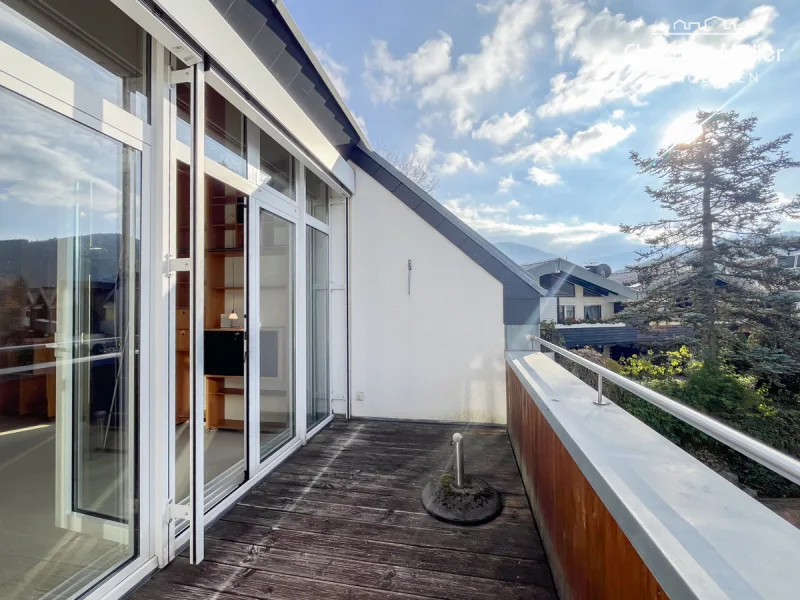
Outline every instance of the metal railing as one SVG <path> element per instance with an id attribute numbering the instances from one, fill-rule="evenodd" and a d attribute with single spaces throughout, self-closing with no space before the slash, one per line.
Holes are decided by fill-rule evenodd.
<path id="1" fill-rule="evenodd" d="M 603 379 L 607 380 L 622 388 L 631 392 L 682 421 L 698 429 L 723 444 L 739 452 L 800 486 L 800 461 L 742 433 L 704 414 L 629 379 L 607 368 L 596 364 L 574 353 L 534 335 L 529 335 L 528 339 L 565 357 L 595 373 L 598 377 L 597 397 L 593 402 L 599 406 L 608 405 L 609 401 L 603 397 Z"/>

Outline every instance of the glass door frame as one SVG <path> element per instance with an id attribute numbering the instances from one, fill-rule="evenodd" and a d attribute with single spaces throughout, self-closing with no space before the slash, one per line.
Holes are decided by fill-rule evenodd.
<path id="1" fill-rule="evenodd" d="M 305 433 L 304 420 L 301 424 L 300 397 L 301 389 L 300 360 L 305 358 L 304 345 L 300 340 L 300 328 L 304 326 L 304 318 L 299 312 L 301 305 L 299 300 L 304 286 L 300 277 L 305 275 L 304 254 L 300 254 L 305 239 L 301 232 L 302 220 L 297 204 L 266 186 L 262 186 L 250 197 L 249 216 L 249 249 L 250 255 L 248 279 L 251 283 L 248 291 L 249 297 L 248 303 L 252 314 L 248 322 L 248 363 L 250 387 L 249 418 L 249 464 L 253 466 L 250 476 L 252 478 L 282 462 L 288 454 L 296 449 L 296 443 L 302 441 Z M 262 461 L 260 438 L 260 321 L 256 312 L 260 310 L 259 254 L 260 250 L 260 214 L 263 210 L 294 224 L 293 305 L 293 352 L 294 364 L 293 375 L 295 425 L 293 436 Z M 303 187 L 298 178 L 296 184 L 296 194 Z"/>
<path id="2" fill-rule="evenodd" d="M 76 584 L 89 593 L 89 598 L 103 596 L 136 572 L 148 568 L 153 559 L 153 541 L 152 528 L 154 509 L 150 472 L 152 465 L 151 413 L 149 400 L 151 331 L 146 325 L 151 319 L 150 289 L 152 256 L 151 204 L 152 128 L 149 124 L 4 42 L 0 41 L 0 86 L 24 99 L 98 132 L 141 153 L 140 204 L 139 223 L 131 222 L 139 232 L 139 295 L 133 297 L 139 308 L 138 379 L 129 381 L 131 387 L 138 385 L 138 396 L 132 396 L 136 417 L 132 424 L 135 429 L 134 445 L 128 459 L 128 466 L 135 474 L 134 486 L 138 486 L 138 513 L 131 531 L 117 521 L 73 509 L 74 495 L 74 411 L 71 397 L 63 398 L 56 405 L 55 517 L 58 526 L 73 531 L 84 532 L 117 542 L 129 540 L 134 549 L 133 556 L 113 571 L 105 574 L 102 580 Z M 64 350 L 56 339 L 52 345 L 58 356 Z M 127 349 L 135 347 L 131 339 Z M 72 374 L 65 377 L 67 385 Z M 133 365 L 135 353 L 129 359 Z M 69 585 L 70 578 L 61 585 Z"/>

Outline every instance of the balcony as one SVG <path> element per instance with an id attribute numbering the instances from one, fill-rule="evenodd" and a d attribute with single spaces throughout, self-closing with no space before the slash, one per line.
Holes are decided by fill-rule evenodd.
<path id="1" fill-rule="evenodd" d="M 602 396 L 603 378 L 619 384 L 796 482 L 800 480 L 800 462 L 598 366 L 599 388 L 592 388 L 541 352 L 509 352 L 506 358 L 508 425 L 504 428 L 392 421 L 336 420 L 281 466 L 208 530 L 205 562 L 192 567 L 184 555 L 135 592 L 134 599 L 171 598 L 477 598 L 717 599 L 794 599 L 800 586 L 800 530 Z M 467 472 L 487 479 L 501 492 L 505 509 L 495 521 L 475 527 L 459 527 L 434 520 L 422 509 L 419 492 L 427 480 L 452 470 L 451 434 L 460 429 L 465 436 Z M 581 357 L 557 349 L 579 363 Z"/>
<path id="2" fill-rule="evenodd" d="M 136 600 L 159 598 L 263 598 L 368 599 L 429 597 L 455 599 L 556 598 L 543 547 L 532 518 L 524 487 L 504 428 L 470 426 L 461 430 L 465 438 L 467 472 L 487 479 L 501 492 L 505 506 L 500 516 L 488 524 L 463 528 L 432 519 L 420 505 L 420 492 L 428 478 L 449 470 L 453 451 L 449 442 L 456 427 L 451 425 L 338 419 L 283 464 L 207 531 L 205 561 L 192 567 L 185 556 L 176 560 L 133 594 Z"/>

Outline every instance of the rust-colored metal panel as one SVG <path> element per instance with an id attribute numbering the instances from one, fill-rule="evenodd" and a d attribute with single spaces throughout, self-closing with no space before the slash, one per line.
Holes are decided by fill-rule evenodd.
<path id="1" fill-rule="evenodd" d="M 513 371 L 507 366 L 507 392 L 508 432 L 531 506 L 545 547 L 557 589 L 562 600 L 641 600 L 652 599 L 667 600 L 667 596 L 600 499 Z"/>

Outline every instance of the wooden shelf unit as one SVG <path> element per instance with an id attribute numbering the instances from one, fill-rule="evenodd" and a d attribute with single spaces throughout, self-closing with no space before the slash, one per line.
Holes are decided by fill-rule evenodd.
<path id="1" fill-rule="evenodd" d="M 243 331 L 245 303 L 245 198 L 238 195 L 220 193 L 220 183 L 212 180 L 207 187 L 205 278 L 205 305 L 204 326 L 206 331 Z M 244 387 L 234 387 L 227 382 L 230 377 L 206 374 L 206 428 L 244 430 L 244 420 L 227 418 L 225 404 L 229 396 L 244 396 Z M 226 315 L 235 309 L 239 316 L 238 327 L 222 327 L 222 315 Z"/>

